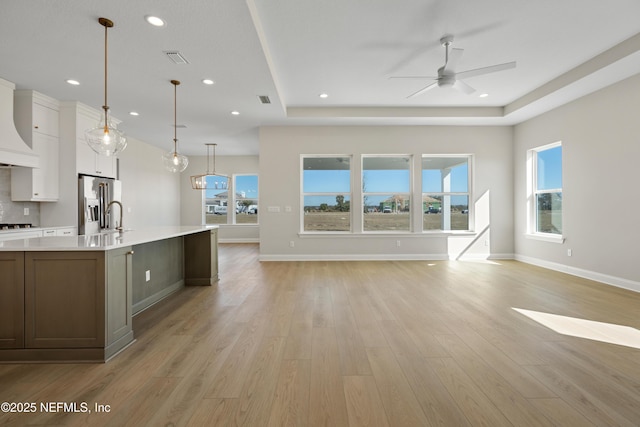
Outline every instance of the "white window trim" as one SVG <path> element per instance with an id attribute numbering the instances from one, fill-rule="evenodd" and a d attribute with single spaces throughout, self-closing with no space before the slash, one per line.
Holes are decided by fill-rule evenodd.
<path id="1" fill-rule="evenodd" d="M 474 190 L 475 157 L 472 153 L 438 154 L 409 153 L 395 154 L 353 153 L 351 154 L 300 154 L 300 161 L 299 198 L 300 202 L 299 215 L 299 227 L 298 236 L 302 238 L 329 238 L 341 236 L 348 236 L 358 238 L 373 238 L 382 236 L 389 237 L 441 238 L 449 236 L 472 236 L 477 235 L 475 228 L 475 207 L 473 198 Z M 392 230 L 364 231 L 364 198 L 365 194 L 362 190 L 363 160 L 367 157 L 409 157 L 410 171 L 409 193 L 393 193 L 406 195 L 411 199 L 410 220 L 410 230 Z M 423 157 L 456 157 L 468 159 L 468 192 L 460 192 L 442 193 L 446 195 L 466 195 L 469 199 L 469 230 L 423 230 L 422 191 L 422 174 L 421 164 Z M 350 197 L 350 231 L 304 231 L 304 196 L 326 196 L 342 195 Z M 329 193 L 304 193 L 304 159 L 309 158 L 324 158 L 346 157 L 350 159 L 350 180 L 351 192 Z M 389 194 L 389 192 L 380 193 L 376 192 L 366 195 Z"/>
<path id="2" fill-rule="evenodd" d="M 361 218 L 360 225 L 360 234 L 365 235 L 378 235 L 401 234 L 410 234 L 414 233 L 413 219 L 414 211 L 414 194 L 413 188 L 414 164 L 414 154 L 360 154 L 360 185 L 356 191 L 359 192 L 361 208 L 360 211 Z M 409 230 L 364 230 L 364 198 L 367 196 L 383 196 L 391 193 L 408 196 L 410 205 L 409 216 Z M 362 186 L 363 176 L 365 171 L 364 166 L 364 162 L 365 158 L 407 158 L 409 166 L 409 187 L 408 192 L 367 192 L 363 191 Z"/>
<path id="3" fill-rule="evenodd" d="M 237 191 L 235 190 L 236 186 L 236 178 L 239 176 L 256 176 L 258 183 L 258 190 L 259 188 L 259 181 L 260 179 L 258 173 L 240 173 L 236 174 L 232 174 L 231 178 L 233 190 L 231 194 L 231 202 L 235 208 L 237 201 L 238 201 L 236 197 Z M 236 217 L 237 213 L 234 207 L 232 222 L 228 225 L 235 225 L 243 227 L 250 226 L 255 226 L 259 225 L 260 214 L 260 210 L 258 210 L 257 223 L 252 223 L 238 224 L 236 221 Z M 259 191 L 257 197 L 255 198 L 257 202 L 257 206 L 259 206 Z"/>
<path id="4" fill-rule="evenodd" d="M 445 233 L 450 234 L 471 233 L 475 233 L 474 221 L 475 217 L 475 210 L 473 204 L 473 184 L 474 162 L 474 154 L 422 154 L 420 161 L 420 172 L 419 177 L 421 221 L 421 229 L 423 234 L 440 234 Z M 447 196 L 466 195 L 468 198 L 468 230 L 424 230 L 422 217 L 424 213 L 422 210 L 422 202 L 424 195 L 436 195 Z M 422 182 L 422 160 L 425 158 L 467 158 L 467 192 L 422 192 L 423 183 Z"/>
<path id="5" fill-rule="evenodd" d="M 557 147 L 562 147 L 562 141 L 555 142 L 527 150 L 527 231 L 524 236 L 529 239 L 554 243 L 563 243 L 565 239 L 564 234 L 543 233 L 537 231 L 537 211 L 536 195 L 541 194 L 559 192 L 563 193 L 563 188 L 537 191 L 537 153 Z M 564 231 L 564 205 L 562 215 L 563 231 Z M 564 151 L 563 153 L 563 164 L 564 162 Z"/>
<path id="6" fill-rule="evenodd" d="M 300 202 L 299 217 L 299 236 L 306 235 L 327 235 L 331 234 L 346 235 L 353 234 L 353 224 L 354 218 L 353 213 L 354 209 L 353 202 L 354 177 L 353 162 L 353 154 L 301 154 L 299 166 L 300 174 L 299 185 L 300 183 L 300 191 L 299 198 Z M 304 229 L 305 223 L 304 224 L 305 209 L 304 202 L 305 196 L 336 196 L 338 195 L 348 196 L 350 204 L 349 219 L 349 230 L 341 231 L 307 231 Z M 304 193 L 304 158 L 349 158 L 350 186 L 350 192 L 316 192 Z"/>

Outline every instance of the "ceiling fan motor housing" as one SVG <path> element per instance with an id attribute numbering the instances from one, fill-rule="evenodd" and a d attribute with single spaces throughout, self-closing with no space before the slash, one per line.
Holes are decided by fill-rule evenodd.
<path id="1" fill-rule="evenodd" d="M 437 84 L 440 87 L 452 87 L 455 83 L 456 82 L 455 73 L 451 72 L 444 71 L 444 67 L 442 67 L 438 69 L 438 73 Z"/>

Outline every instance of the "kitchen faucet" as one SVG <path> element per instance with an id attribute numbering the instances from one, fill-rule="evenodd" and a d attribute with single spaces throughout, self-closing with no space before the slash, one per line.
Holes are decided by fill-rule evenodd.
<path id="1" fill-rule="evenodd" d="M 119 226 L 115 227 L 115 229 L 121 232 L 123 232 L 124 231 L 122 223 L 123 219 L 123 207 L 121 202 L 116 200 L 112 200 L 114 201 L 109 202 L 105 209 L 105 218 L 108 213 L 109 213 L 111 205 L 115 203 L 119 205 L 120 209 L 120 215 Z"/>

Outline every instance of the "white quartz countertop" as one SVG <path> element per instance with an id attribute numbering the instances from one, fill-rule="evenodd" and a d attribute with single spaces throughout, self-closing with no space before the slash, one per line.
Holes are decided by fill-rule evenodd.
<path id="1" fill-rule="evenodd" d="M 136 230 L 126 230 L 122 233 L 116 232 L 74 236 L 59 236 L 37 237 L 4 241 L 0 242 L 0 251 L 104 251 L 177 237 L 218 228 L 218 226 L 166 226 L 162 227 L 154 227 Z"/>

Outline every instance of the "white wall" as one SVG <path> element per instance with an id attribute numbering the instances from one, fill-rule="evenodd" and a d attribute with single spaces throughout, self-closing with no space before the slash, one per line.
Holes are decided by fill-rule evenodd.
<path id="1" fill-rule="evenodd" d="M 638 244 L 640 236 L 637 226 L 640 204 L 638 195 L 640 147 L 640 74 L 516 126 L 514 131 L 515 203 L 515 249 L 518 259 L 555 269 L 640 291 L 640 268 L 638 264 Z M 526 239 L 526 153 L 530 148 L 562 140 L 563 148 L 563 233 L 566 239 L 563 244 Z M 567 256 L 567 249 L 572 249 L 572 257 Z"/>
<path id="2" fill-rule="evenodd" d="M 125 227 L 134 229 L 148 227 L 168 225 L 180 225 L 180 208 L 181 198 L 180 177 L 164 169 L 162 159 L 163 150 L 159 148 L 129 137 L 127 148 L 119 156 L 119 163 L 120 179 L 122 183 L 122 201 L 125 209 L 123 221 Z"/>
<path id="3" fill-rule="evenodd" d="M 262 260 L 302 259 L 443 259 L 463 257 L 513 257 L 513 214 L 512 127 L 385 126 L 357 127 L 339 127 L 262 127 L 260 133 L 260 248 Z M 418 157 L 424 154 L 474 154 L 474 188 L 472 204 L 476 203 L 475 211 L 475 233 L 471 235 L 443 234 L 424 234 L 362 235 L 300 236 L 300 154 L 353 154 L 357 160 L 361 154 L 412 154 Z M 280 207 L 279 213 L 268 212 L 267 207 Z M 400 248 L 395 244 L 398 239 L 401 243 Z M 285 212 L 288 205 L 292 212 Z"/>
<path id="4" fill-rule="evenodd" d="M 200 225 L 204 224 L 203 205 L 203 191 L 191 189 L 190 176 L 202 174 L 207 172 L 207 156 L 190 156 L 188 168 L 181 174 L 180 185 L 182 199 L 181 208 L 181 225 Z M 222 156 L 216 155 L 215 172 L 231 176 L 235 174 L 259 174 L 258 156 Z M 259 225 L 221 225 L 219 231 L 219 242 L 257 242 L 259 238 Z M 213 171 L 213 163 L 211 158 L 209 170 Z"/>

